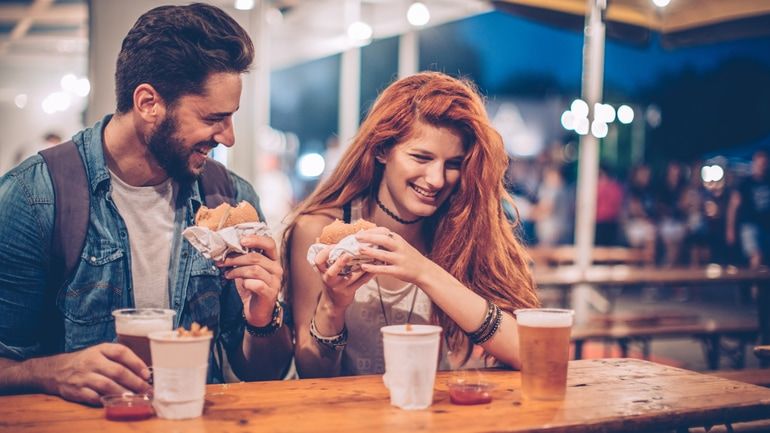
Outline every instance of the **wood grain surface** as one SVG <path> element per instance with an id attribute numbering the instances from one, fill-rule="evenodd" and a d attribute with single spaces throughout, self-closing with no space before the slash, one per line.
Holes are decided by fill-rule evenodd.
<path id="1" fill-rule="evenodd" d="M 213 385 L 208 385 L 204 417 L 182 421 L 168 421 L 155 418 L 136 422 L 105 421 L 103 409 L 83 406 L 45 395 L 0 396 L 0 432 L 191 432 L 410 432 L 415 431 L 456 432 L 509 432 L 542 431 L 546 432 L 633 431 L 663 430 L 686 426 L 700 426 L 770 418 L 770 389 L 644 361 L 628 359 L 575 360 L 570 363 L 567 395 L 563 401 L 543 402 L 523 400 L 520 391 L 520 376 L 518 372 L 498 370 L 480 372 L 484 379 L 494 384 L 493 400 L 489 405 L 459 406 L 450 403 L 446 383 L 452 373 L 440 372 L 436 381 L 433 407 L 422 411 L 405 411 L 391 406 L 380 376 L 369 376 Z"/>

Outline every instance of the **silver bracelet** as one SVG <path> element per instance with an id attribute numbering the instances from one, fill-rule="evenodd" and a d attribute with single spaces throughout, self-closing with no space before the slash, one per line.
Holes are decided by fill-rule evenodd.
<path id="1" fill-rule="evenodd" d="M 348 331 L 346 325 L 343 325 L 342 331 L 338 334 L 334 336 L 328 337 L 322 335 L 318 332 L 315 321 L 315 317 L 313 316 L 310 323 L 310 333 L 314 340 L 321 345 L 336 351 L 342 351 L 346 347 L 348 340 Z"/>

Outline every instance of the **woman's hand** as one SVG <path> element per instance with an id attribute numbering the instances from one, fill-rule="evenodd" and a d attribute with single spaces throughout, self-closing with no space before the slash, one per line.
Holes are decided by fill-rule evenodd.
<path id="1" fill-rule="evenodd" d="M 333 246 L 330 245 L 319 252 L 316 257 L 314 267 L 321 276 L 323 283 L 323 288 L 322 295 L 326 300 L 330 307 L 342 313 L 353 302 L 356 290 L 370 280 L 374 276 L 361 270 L 348 273 L 343 273 L 344 268 L 347 266 L 352 258 L 349 254 L 345 253 L 335 262 L 330 266 L 326 265 Z"/>
<path id="2" fill-rule="evenodd" d="M 439 267 L 422 254 L 399 235 L 383 227 L 374 228 L 356 234 L 356 238 L 361 242 L 372 244 L 374 247 L 361 247 L 361 254 L 374 259 L 381 264 L 362 264 L 362 270 L 368 273 L 391 276 L 405 282 L 416 284 L 421 287 L 420 277 L 428 274 L 428 270 Z"/>

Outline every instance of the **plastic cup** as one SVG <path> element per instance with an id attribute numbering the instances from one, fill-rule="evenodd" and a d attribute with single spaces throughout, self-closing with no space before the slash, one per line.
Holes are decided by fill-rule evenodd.
<path id="1" fill-rule="evenodd" d="M 450 400 L 450 402 L 456 405 L 471 405 L 486 404 L 491 402 L 493 398 L 492 393 L 495 387 L 495 385 L 487 381 L 479 371 L 475 370 L 459 370 L 452 373 L 447 383 Z"/>
<path id="2" fill-rule="evenodd" d="M 173 309 L 161 309 L 141 308 L 139 309 L 121 309 L 111 312 L 115 319 L 115 325 L 117 337 L 117 342 L 128 347 L 142 359 L 147 366 L 151 366 L 152 362 L 149 339 L 146 337 L 150 332 L 171 330 L 173 327 L 173 319 L 176 313 Z"/>
<path id="3" fill-rule="evenodd" d="M 149 334 L 152 355 L 154 363 L 153 368 L 154 379 L 153 388 L 154 393 L 153 406 L 158 417 L 168 419 L 185 419 L 198 417 L 202 415 L 204 404 L 205 388 L 212 335 L 194 336 L 179 336 L 177 331 L 162 331 Z"/>
<path id="4" fill-rule="evenodd" d="M 146 394 L 139 394 L 125 393 L 119 394 L 104 395 L 101 399 L 105 412 L 106 419 L 113 421 L 137 421 L 147 419 L 154 416 L 151 397 Z"/>
<path id="5" fill-rule="evenodd" d="M 573 321 L 574 311 L 563 309 L 521 309 L 514 312 L 517 322 L 521 368 L 522 394 L 526 399 L 543 400 L 559 400 L 565 397 L 569 356 L 570 340 L 570 334 Z"/>
<path id="6" fill-rule="evenodd" d="M 428 408 L 432 405 L 434 386 L 438 361 L 440 336 L 442 328 L 438 326 L 428 325 L 393 325 L 380 328 L 383 335 L 385 370 L 383 380 L 385 385 L 389 390 L 391 404 L 400 408 L 408 410 L 416 410 Z"/>

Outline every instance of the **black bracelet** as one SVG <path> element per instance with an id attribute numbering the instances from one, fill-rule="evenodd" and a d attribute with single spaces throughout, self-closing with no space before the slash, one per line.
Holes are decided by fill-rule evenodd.
<path id="1" fill-rule="evenodd" d="M 489 327 L 493 324 L 495 317 L 496 309 L 496 305 L 492 302 L 488 300 L 487 303 L 487 311 L 484 319 L 480 326 L 474 332 L 466 333 L 471 340 L 472 341 L 476 340 L 485 334 Z"/>
<path id="2" fill-rule="evenodd" d="M 466 333 L 472 343 L 477 345 L 485 343 L 487 341 L 496 333 L 500 326 L 502 319 L 502 310 L 497 305 L 490 301 L 488 301 L 488 310 L 484 321 L 477 330 L 471 333 Z"/>
<path id="3" fill-rule="evenodd" d="M 251 335 L 257 337 L 266 337 L 274 335 L 283 325 L 283 307 L 279 301 L 276 301 L 272 317 L 271 322 L 264 326 L 259 327 L 249 324 L 245 317 L 245 312 L 242 312 L 242 317 L 244 321 L 246 331 Z"/>
<path id="4" fill-rule="evenodd" d="M 484 343 L 491 339 L 498 330 L 501 324 L 503 313 L 501 309 L 496 306 L 496 314 L 494 322 L 490 329 L 484 335 L 473 341 L 475 344 L 479 345 Z"/>
<path id="5" fill-rule="evenodd" d="M 316 342 L 323 346 L 336 351 L 344 350 L 348 341 L 348 331 L 346 325 L 343 325 L 342 331 L 338 334 L 334 336 L 328 337 L 321 335 L 318 331 L 315 323 L 315 319 L 314 315 L 311 319 L 310 328 L 310 333 Z"/>

